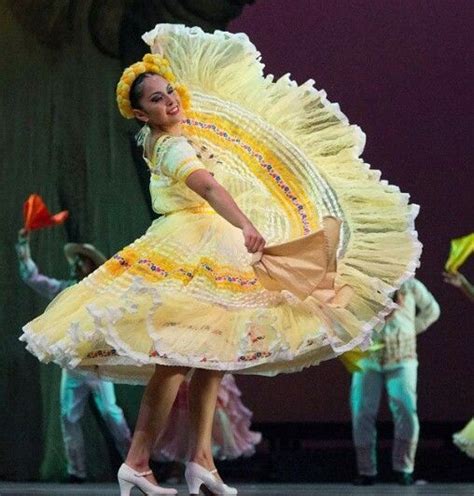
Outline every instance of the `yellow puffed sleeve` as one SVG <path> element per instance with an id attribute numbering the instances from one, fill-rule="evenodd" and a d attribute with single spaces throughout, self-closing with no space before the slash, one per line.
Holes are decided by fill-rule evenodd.
<path id="1" fill-rule="evenodd" d="M 156 167 L 163 174 L 175 180 L 184 182 L 191 173 L 197 170 L 205 170 L 204 166 L 197 156 L 195 150 L 184 137 L 170 137 L 163 142 L 161 149 L 158 154 Z"/>

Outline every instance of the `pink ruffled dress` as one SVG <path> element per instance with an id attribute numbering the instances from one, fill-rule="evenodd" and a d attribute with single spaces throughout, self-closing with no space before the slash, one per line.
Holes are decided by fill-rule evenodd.
<path id="1" fill-rule="evenodd" d="M 252 412 L 241 402 L 241 393 L 232 375 L 226 374 L 223 379 L 219 390 L 212 434 L 213 452 L 214 457 L 221 460 L 237 458 L 241 456 L 252 456 L 255 452 L 255 447 L 262 439 L 261 433 L 250 430 Z M 189 383 L 185 381 L 180 389 L 169 418 L 167 427 L 157 442 L 154 454 L 154 459 L 172 461 L 185 461 L 188 457 L 188 451 L 190 424 L 188 402 Z"/>

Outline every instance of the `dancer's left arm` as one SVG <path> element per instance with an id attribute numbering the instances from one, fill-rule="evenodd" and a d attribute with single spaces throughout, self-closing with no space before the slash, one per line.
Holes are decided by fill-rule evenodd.
<path id="1" fill-rule="evenodd" d="M 417 334 L 423 332 L 439 318 L 440 314 L 440 308 L 438 303 L 434 297 L 424 284 L 415 279 L 411 283 L 411 289 L 413 292 L 418 312 L 415 318 L 415 328 Z"/>

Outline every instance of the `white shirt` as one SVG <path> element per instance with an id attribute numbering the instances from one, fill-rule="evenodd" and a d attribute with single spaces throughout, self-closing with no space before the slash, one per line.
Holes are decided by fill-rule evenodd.
<path id="1" fill-rule="evenodd" d="M 382 344 L 383 348 L 371 354 L 370 359 L 375 360 L 381 365 L 386 366 L 395 365 L 405 360 L 417 359 L 416 346 L 416 336 L 425 330 L 440 317 L 440 307 L 434 297 L 418 279 L 411 279 L 402 285 L 396 296 L 395 300 L 400 306 L 387 319 L 386 323 L 380 333 L 374 333 L 373 339 L 376 344 Z"/>

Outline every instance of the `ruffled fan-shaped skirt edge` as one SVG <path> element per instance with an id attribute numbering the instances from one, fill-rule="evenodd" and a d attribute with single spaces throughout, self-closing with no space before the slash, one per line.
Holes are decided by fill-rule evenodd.
<path id="1" fill-rule="evenodd" d="M 26 347 L 44 362 L 54 361 L 63 367 L 89 369 L 101 376 L 118 382 L 146 383 L 153 372 L 155 364 L 224 370 L 239 373 L 269 375 L 300 370 L 368 342 L 371 331 L 383 316 L 372 316 L 367 322 L 359 320 L 350 308 L 340 308 L 316 302 L 301 301 L 289 292 L 266 291 L 260 284 L 250 264 L 250 256 L 244 249 L 242 232 L 214 213 L 196 213 L 178 212 L 155 221 L 145 235 L 118 253 L 87 278 L 59 295 L 40 316 L 25 326 L 22 339 L 28 343 Z"/>

